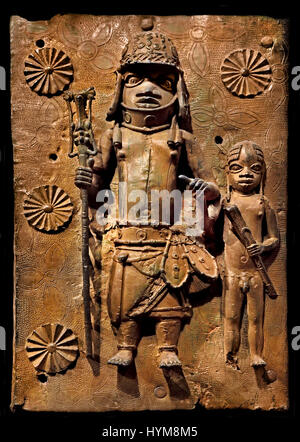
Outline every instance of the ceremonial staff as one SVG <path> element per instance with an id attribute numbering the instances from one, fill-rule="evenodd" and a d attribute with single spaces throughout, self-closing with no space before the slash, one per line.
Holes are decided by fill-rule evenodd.
<path id="1" fill-rule="evenodd" d="M 79 166 L 84 168 L 92 166 L 93 162 L 92 156 L 96 155 L 97 151 L 95 146 L 91 123 L 92 123 L 92 101 L 96 95 L 93 86 L 88 89 L 80 92 L 72 92 L 68 91 L 63 95 L 68 107 L 69 115 L 70 139 L 70 144 L 68 156 L 71 158 L 77 156 L 79 161 Z M 83 282 L 82 293 L 84 305 L 85 341 L 86 357 L 92 357 L 91 317 L 90 316 L 90 286 L 89 263 L 89 229 L 88 206 L 88 194 L 86 186 L 80 186 L 82 206 L 81 221 L 82 219 L 82 270 Z M 74 123 L 73 117 L 76 112 L 77 116 L 77 124 Z M 77 152 L 73 151 L 74 142 L 77 146 Z M 75 113 L 72 108 L 71 102 L 75 103 Z M 85 136 L 89 130 L 90 137 Z M 79 134 L 75 139 L 74 134 Z"/>

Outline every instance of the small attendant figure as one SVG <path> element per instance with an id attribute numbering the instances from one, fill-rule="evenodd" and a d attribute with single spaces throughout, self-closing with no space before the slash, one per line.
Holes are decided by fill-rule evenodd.
<path id="1" fill-rule="evenodd" d="M 263 331 L 264 309 L 264 284 L 252 258 L 259 255 L 264 259 L 269 252 L 277 248 L 279 244 L 279 234 L 275 214 L 263 192 L 266 175 L 266 168 L 262 149 L 252 141 L 242 141 L 231 147 L 228 153 L 226 169 L 227 179 L 227 204 L 236 205 L 250 230 L 256 242 L 246 248 L 237 236 L 229 219 L 225 216 L 224 225 L 225 260 L 225 313 L 224 324 L 225 356 L 226 364 L 238 370 L 237 355 L 240 344 L 240 332 L 243 308 L 246 302 L 249 325 L 248 330 L 248 336 L 251 364 L 254 368 L 266 365 L 263 354 L 264 335 Z"/>

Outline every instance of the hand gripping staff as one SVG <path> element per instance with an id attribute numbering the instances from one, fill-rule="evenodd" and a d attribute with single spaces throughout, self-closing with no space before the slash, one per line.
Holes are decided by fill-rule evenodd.
<path id="1" fill-rule="evenodd" d="M 92 156 L 96 155 L 97 151 L 94 141 L 92 130 L 92 102 L 95 96 L 95 92 L 94 87 L 91 87 L 80 92 L 73 92 L 69 91 L 64 94 L 64 98 L 66 101 L 69 113 L 70 143 L 68 156 L 71 158 L 77 156 L 79 161 L 79 166 L 84 167 L 91 167 L 93 162 Z M 92 357 L 91 317 L 90 316 L 90 294 L 89 259 L 89 229 L 88 206 L 88 193 L 86 187 L 80 187 L 82 207 L 81 217 L 82 223 L 82 272 L 83 280 L 82 293 L 84 305 L 85 344 L 87 357 Z M 77 153 L 73 151 L 74 141 L 74 130 L 79 133 L 79 138 L 76 139 Z M 73 120 L 74 114 L 77 114 L 77 123 L 75 124 Z M 90 131 L 91 138 L 85 136 L 86 131 Z M 72 101 L 75 105 L 75 113 L 72 109 Z"/>

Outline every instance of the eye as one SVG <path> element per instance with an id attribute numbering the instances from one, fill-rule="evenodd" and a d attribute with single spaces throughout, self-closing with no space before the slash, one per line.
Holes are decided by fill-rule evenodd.
<path id="1" fill-rule="evenodd" d="M 242 166 L 236 163 L 234 163 L 230 165 L 229 170 L 232 172 L 237 172 L 241 170 L 242 170 Z"/>
<path id="2" fill-rule="evenodd" d="M 130 74 L 125 78 L 125 84 L 131 86 L 133 86 L 137 84 L 141 81 L 141 79 L 138 75 Z"/>
<path id="3" fill-rule="evenodd" d="M 262 166 L 259 164 L 255 164 L 251 166 L 251 170 L 255 172 L 261 172 L 262 170 Z"/>
<path id="4" fill-rule="evenodd" d="M 163 88 L 169 91 L 173 91 L 174 87 L 174 81 L 173 81 L 169 78 L 165 77 L 161 77 L 159 80 L 159 85 Z"/>

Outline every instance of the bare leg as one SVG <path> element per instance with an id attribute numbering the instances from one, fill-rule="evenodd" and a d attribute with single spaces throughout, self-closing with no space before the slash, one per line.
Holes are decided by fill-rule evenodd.
<path id="1" fill-rule="evenodd" d="M 134 321 L 125 321 L 121 323 L 117 333 L 118 347 L 118 351 L 113 357 L 108 360 L 108 364 L 120 366 L 129 366 L 133 362 L 134 354 L 140 334 L 139 328 L 139 324 Z"/>
<path id="2" fill-rule="evenodd" d="M 236 356 L 240 345 L 240 335 L 241 315 L 245 295 L 242 293 L 238 278 L 232 277 L 226 277 L 225 304 L 224 331 L 224 347 L 226 364 L 235 369 L 239 369 Z"/>
<path id="3" fill-rule="evenodd" d="M 177 355 L 177 346 L 181 328 L 181 319 L 163 319 L 156 324 L 156 335 L 159 349 L 160 353 L 160 360 L 159 364 L 160 368 L 168 368 L 182 365 Z"/>
<path id="4" fill-rule="evenodd" d="M 264 340 L 263 329 L 264 307 L 264 297 L 263 284 L 259 276 L 256 275 L 251 279 L 250 290 L 247 297 L 247 309 L 249 325 L 248 330 L 248 337 L 250 352 L 251 362 L 251 366 L 258 367 L 266 365 L 266 363 L 263 359 L 262 356 Z"/>

